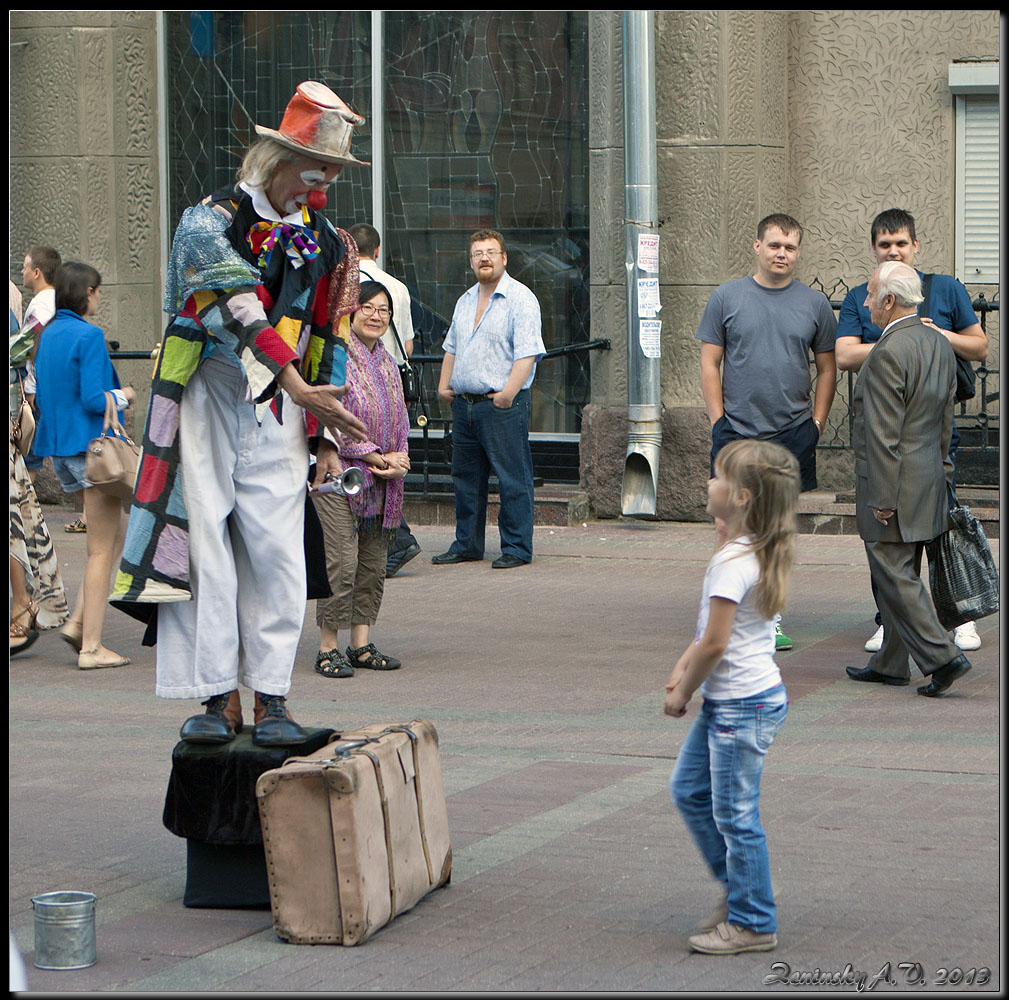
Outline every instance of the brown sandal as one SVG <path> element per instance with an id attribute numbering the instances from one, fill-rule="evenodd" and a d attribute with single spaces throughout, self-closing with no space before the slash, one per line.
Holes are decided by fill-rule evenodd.
<path id="1" fill-rule="evenodd" d="M 9 655 L 14 655 L 27 649 L 39 638 L 39 633 L 34 627 L 38 612 L 37 607 L 30 603 L 26 608 L 11 619 L 8 637 L 12 640 L 23 639 L 24 641 L 9 645 Z M 19 620 L 27 614 L 29 618 L 28 624 L 22 624 Z"/>
<path id="2" fill-rule="evenodd" d="M 86 523 L 82 517 L 78 517 L 75 521 L 64 525 L 64 530 L 69 533 L 84 533 L 87 529 Z"/>

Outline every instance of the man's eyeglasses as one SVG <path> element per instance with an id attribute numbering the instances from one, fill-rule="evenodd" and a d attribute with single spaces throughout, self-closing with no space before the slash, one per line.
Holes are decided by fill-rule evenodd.
<path id="1" fill-rule="evenodd" d="M 369 303 L 364 303 L 359 308 L 365 317 L 369 317 L 376 314 L 385 319 L 391 315 L 391 309 L 387 306 L 375 306 Z"/>
<path id="2" fill-rule="evenodd" d="M 484 251 L 478 251 L 471 253 L 470 257 L 473 262 L 486 258 L 492 261 L 498 256 L 503 255 L 503 251 L 499 250 L 486 250 Z"/>

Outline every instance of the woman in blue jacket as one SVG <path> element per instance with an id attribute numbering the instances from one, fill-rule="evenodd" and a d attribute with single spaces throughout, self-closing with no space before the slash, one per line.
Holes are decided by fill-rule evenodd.
<path id="1" fill-rule="evenodd" d="M 73 610 L 60 635 L 78 651 L 78 666 L 82 669 L 122 666 L 130 660 L 106 648 L 101 641 L 111 570 L 118 561 L 125 532 L 125 518 L 121 500 L 91 487 L 84 477 L 85 454 L 90 441 L 103 432 L 107 393 L 113 393 L 118 409 L 128 407 L 135 397 L 132 387 L 122 388 L 108 353 L 102 329 L 87 321 L 99 308 L 101 275 L 87 264 L 70 261 L 61 265 L 55 282 L 56 314 L 40 336 L 35 362 L 37 379 L 36 402 L 40 412 L 35 448 L 37 456 L 49 456 L 65 493 L 72 494 L 82 491 L 87 531 L 87 568 Z"/>

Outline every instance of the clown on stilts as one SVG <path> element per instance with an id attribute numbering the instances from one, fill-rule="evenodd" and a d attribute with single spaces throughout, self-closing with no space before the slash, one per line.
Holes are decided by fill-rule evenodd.
<path id="1" fill-rule="evenodd" d="M 156 630 L 156 695 L 166 698 L 202 699 L 207 710 L 184 721 L 180 738 L 195 743 L 228 743 L 243 726 L 239 685 L 255 692 L 253 742 L 260 746 L 290 745 L 306 737 L 285 707 L 307 602 L 304 521 L 310 452 L 316 456 L 315 486 L 342 471 L 336 447 L 323 436 L 323 428 L 361 440 L 364 426 L 341 406 L 350 315 L 357 302 L 359 283 L 356 243 L 322 216 L 327 189 L 346 165 L 365 165 L 349 151 L 354 127 L 364 122 L 327 86 L 313 81 L 300 84 L 277 130 L 255 126 L 260 137 L 247 151 L 235 183 L 186 210 L 174 235 L 164 305 L 170 317 L 155 369 L 130 522 L 112 600 L 116 606 L 149 623 L 147 643 Z"/>

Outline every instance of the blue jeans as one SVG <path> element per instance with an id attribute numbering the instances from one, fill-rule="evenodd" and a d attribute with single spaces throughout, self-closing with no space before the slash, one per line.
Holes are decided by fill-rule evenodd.
<path id="1" fill-rule="evenodd" d="M 698 716 L 685 739 L 669 783 L 672 797 L 691 835 L 715 878 L 728 890 L 729 922 L 759 933 L 776 932 L 777 926 L 766 839 L 759 817 L 760 780 L 765 756 L 786 716 L 789 701 L 783 684 L 745 699 L 719 701 L 704 700 Z"/>
<path id="2" fill-rule="evenodd" d="M 526 562 L 531 561 L 534 512 L 533 470 L 529 440 L 530 394 L 527 389 L 518 393 L 509 409 L 499 409 L 489 398 L 471 402 L 458 395 L 452 403 L 452 474 L 455 493 L 456 519 L 456 538 L 449 550 L 467 558 L 480 559 L 484 556 L 488 481 L 491 471 L 498 477 L 500 504 L 498 523 L 502 554 L 515 556 Z"/>

